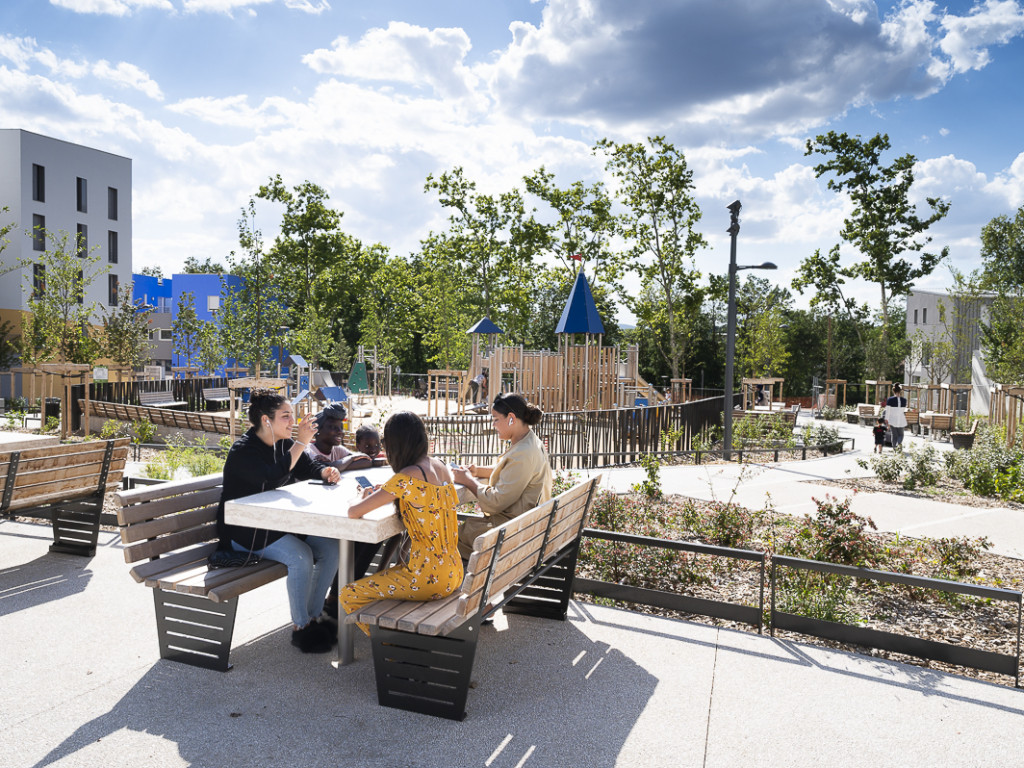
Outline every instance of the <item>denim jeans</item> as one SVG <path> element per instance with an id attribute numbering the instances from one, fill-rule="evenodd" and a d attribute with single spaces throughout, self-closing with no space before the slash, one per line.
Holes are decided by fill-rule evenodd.
<path id="1" fill-rule="evenodd" d="M 256 553 L 264 558 L 282 563 L 287 567 L 286 585 L 289 601 L 292 623 L 300 629 L 322 613 L 325 596 L 336 579 L 339 565 L 339 545 L 338 540 L 315 536 L 307 536 L 303 539 L 291 534 L 287 534 Z M 248 549 L 232 541 L 233 549 L 248 553 Z"/>

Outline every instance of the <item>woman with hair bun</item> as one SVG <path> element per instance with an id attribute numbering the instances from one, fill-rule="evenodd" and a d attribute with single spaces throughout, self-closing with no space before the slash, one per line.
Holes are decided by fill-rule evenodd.
<path id="1" fill-rule="evenodd" d="M 253 390 L 250 395 L 248 414 L 252 427 L 230 448 L 223 471 L 223 486 L 217 521 L 222 547 L 283 563 L 287 568 L 286 584 L 293 627 L 291 642 L 304 653 L 320 653 L 329 651 L 337 636 L 326 624 L 316 621 L 322 612 L 325 596 L 336 576 L 339 560 L 339 546 L 336 540 L 315 536 L 299 536 L 283 532 L 225 524 L 224 519 L 224 502 L 280 487 L 296 481 L 317 478 L 333 484 L 341 478 L 338 470 L 308 456 L 304 451 L 316 432 L 312 420 L 304 419 L 298 425 L 298 440 L 291 439 L 294 417 L 293 408 L 283 396 L 271 390 Z"/>
<path id="2" fill-rule="evenodd" d="M 543 412 L 519 394 L 498 394 L 491 408 L 492 424 L 500 439 L 510 441 L 510 446 L 494 466 L 470 466 L 452 468 L 455 481 L 464 487 L 459 493 L 460 502 L 476 501 L 483 518 L 466 520 L 461 526 L 459 534 L 459 550 L 462 557 L 468 560 L 475 538 L 493 527 L 501 525 L 551 498 L 552 476 L 548 455 L 532 427 L 540 423 Z M 478 484 L 477 479 L 485 479 L 487 484 Z"/>

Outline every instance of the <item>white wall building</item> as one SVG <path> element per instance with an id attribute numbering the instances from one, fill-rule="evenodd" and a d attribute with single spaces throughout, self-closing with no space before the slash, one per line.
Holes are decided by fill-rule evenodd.
<path id="1" fill-rule="evenodd" d="M 53 246 L 52 240 L 46 243 L 32 233 L 35 226 L 43 226 L 50 233 L 67 232 L 69 246 L 74 247 L 79 232 L 85 236 L 88 249 L 99 256 L 98 267 L 109 267 L 109 272 L 100 275 L 88 286 L 83 300 L 107 307 L 117 303 L 117 290 L 132 280 L 132 161 L 128 158 L 18 129 L 0 129 L 0 208 L 5 206 L 10 210 L 0 214 L 0 225 L 15 223 L 15 227 L 8 235 L 9 242 L 0 255 L 0 260 L 6 268 Z M 19 268 L 0 277 L 0 318 L 20 323 L 20 312 L 28 309 L 34 269 Z M 99 324 L 103 315 L 93 319 Z"/>
<path id="2" fill-rule="evenodd" d="M 953 358 L 940 365 L 939 361 L 930 359 L 928 353 L 919 359 L 912 357 L 906 369 L 906 384 L 973 384 L 971 410 L 979 414 L 987 414 L 989 410 L 989 390 L 992 383 L 987 377 L 981 347 L 981 323 L 988 323 L 988 312 L 993 296 L 985 293 L 976 300 L 965 301 L 943 292 L 914 290 L 908 296 L 906 306 L 906 336 L 910 341 L 919 336 L 931 342 L 947 340 L 953 347 Z"/>

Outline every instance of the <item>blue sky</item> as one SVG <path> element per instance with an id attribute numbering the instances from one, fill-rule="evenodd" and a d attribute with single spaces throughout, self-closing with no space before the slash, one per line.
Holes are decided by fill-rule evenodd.
<path id="1" fill-rule="evenodd" d="M 637 141 L 660 133 L 686 152 L 711 247 L 697 257 L 702 270 L 723 273 L 728 259 L 728 203 L 741 199 L 740 262 L 775 261 L 781 269 L 769 277 L 787 286 L 801 258 L 837 243 L 845 204 L 816 179 L 803 149 L 806 138 L 831 130 L 867 136 L 888 132 L 896 154 L 914 153 L 918 195 L 948 198 L 952 214 L 933 230 L 935 247 L 949 246 L 957 269 L 977 266 L 980 228 L 997 214 L 1013 214 L 1024 201 L 1024 0 L 873 2 L 869 0 L 424 0 L 361 2 L 328 0 L 6 0 L 0 7 L 0 127 L 27 129 L 133 158 L 135 269 L 156 264 L 173 273 L 188 256 L 222 260 L 236 246 L 239 211 L 259 185 L 278 172 L 289 186 L 309 179 L 326 187 L 348 233 L 407 255 L 431 229 L 443 228 L 444 212 L 423 190 L 424 177 L 461 165 L 483 192 L 504 192 L 542 164 L 563 184 L 604 179 L 603 163 L 590 152 L 595 140 Z M 258 223 L 270 240 L 276 228 L 276 211 L 265 208 Z M 949 280 L 943 267 L 920 287 L 941 289 Z M 875 303 L 875 289 L 861 285 L 858 296 Z"/>

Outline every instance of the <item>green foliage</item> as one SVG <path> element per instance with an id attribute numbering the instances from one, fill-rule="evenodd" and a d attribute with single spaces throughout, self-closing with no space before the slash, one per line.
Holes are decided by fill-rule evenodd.
<path id="1" fill-rule="evenodd" d="M 850 510 L 850 499 L 840 499 L 827 495 L 824 500 L 816 499 L 817 511 L 814 517 L 805 514 L 802 526 L 780 548 L 780 554 L 852 566 L 870 567 L 877 563 L 881 553 L 880 545 L 868 535 L 868 530 L 876 530 L 876 526 L 870 518 L 857 515 Z"/>
<path id="2" fill-rule="evenodd" d="M 24 291 L 32 297 L 26 302 L 31 316 L 23 326 L 19 346 L 20 359 L 25 364 L 54 360 L 76 363 L 92 363 L 101 351 L 100 342 L 90 335 L 90 319 L 98 312 L 96 303 L 82 300 L 91 284 L 100 276 L 109 271 L 109 265 L 100 265 L 96 247 L 87 250 L 77 236 L 71 239 L 66 231 L 51 232 L 41 228 L 34 236 L 43 238 L 48 247 L 42 252 L 21 260 L 20 265 L 26 269 Z M 38 291 L 33 282 L 36 266 L 42 269 L 42 289 Z"/>
<path id="3" fill-rule="evenodd" d="M 180 294 L 176 309 L 176 314 L 172 327 L 174 343 L 174 353 L 179 356 L 179 365 L 186 366 L 193 366 L 197 364 L 196 356 L 199 349 L 200 341 L 204 323 L 198 318 L 195 307 L 194 294 L 187 291 Z"/>
<path id="4" fill-rule="evenodd" d="M 691 522 L 697 535 L 709 543 L 719 546 L 738 548 L 746 548 L 752 543 L 753 515 L 749 510 L 733 503 L 714 502 L 707 503 L 703 516 Z"/>
<path id="5" fill-rule="evenodd" d="M 152 307 L 143 308 L 142 300 L 132 301 L 132 284 L 130 283 L 119 288 L 117 306 L 105 310 L 103 342 L 103 353 L 117 364 L 135 368 L 144 367 L 151 359 L 151 349 L 149 341 L 149 317 L 153 311 Z"/>
<path id="6" fill-rule="evenodd" d="M 156 434 L 156 426 L 147 420 L 137 420 L 130 422 L 126 422 L 115 420 L 106 420 L 100 429 L 100 437 L 104 439 L 111 439 L 128 436 L 133 444 L 146 444 L 151 443 Z"/>
<path id="7" fill-rule="evenodd" d="M 784 447 L 793 447 L 795 442 L 792 425 L 778 412 L 770 412 L 746 416 L 733 422 L 733 448 Z"/>
<path id="8" fill-rule="evenodd" d="M 646 479 L 633 486 L 632 490 L 652 500 L 656 500 L 662 498 L 662 492 L 660 482 L 660 472 L 661 462 L 652 454 L 647 454 L 642 456 L 639 463 L 646 473 Z"/>
<path id="9" fill-rule="evenodd" d="M 648 330 L 659 353 L 666 361 L 674 379 L 684 376 L 689 345 L 697 332 L 699 311 L 708 290 L 700 284 L 701 273 L 696 269 L 695 254 L 708 244 L 697 228 L 702 214 L 694 196 L 693 175 L 683 154 L 661 136 L 650 137 L 647 143 L 618 144 L 604 138 L 594 148 L 607 156 L 606 168 L 619 182 L 617 196 L 627 211 L 620 219 L 620 231 L 630 244 L 627 260 L 628 269 L 640 278 L 640 291 L 624 299 L 638 319 L 638 327 Z"/>
<path id="10" fill-rule="evenodd" d="M 910 445 L 901 450 L 874 455 L 867 461 L 859 458 L 858 463 L 863 468 L 870 468 L 881 481 L 895 485 L 899 485 L 906 490 L 934 486 L 940 478 L 942 465 L 938 451 L 931 445 L 927 445 L 922 448 L 917 449 Z"/>
<path id="11" fill-rule="evenodd" d="M 9 321 L 0 321 L 0 370 L 5 370 L 15 365 L 18 359 L 18 353 L 20 337 L 13 332 L 14 328 L 13 324 Z"/>
<path id="12" fill-rule="evenodd" d="M 160 453 L 157 459 L 146 464 L 145 470 L 148 478 L 173 479 L 177 477 L 180 471 L 184 471 L 188 476 L 195 477 L 222 471 L 225 459 L 219 450 L 208 448 L 205 438 L 200 438 L 190 445 L 179 433 L 167 439 L 167 448 Z"/>
<path id="13" fill-rule="evenodd" d="M 932 240 L 926 233 L 930 227 L 948 214 L 949 203 L 937 198 L 926 198 L 930 213 L 922 219 L 910 199 L 915 158 L 909 154 L 898 157 L 889 165 L 882 165 L 881 155 L 891 148 L 888 135 L 879 134 L 867 140 L 832 131 L 807 141 L 806 155 L 818 154 L 826 158 L 814 168 L 818 177 L 829 176 L 828 188 L 849 198 L 853 208 L 838 235 L 861 254 L 862 260 L 846 267 L 839 265 L 839 250 L 836 246 L 827 259 L 816 253 L 813 265 L 801 269 L 804 285 L 815 284 L 824 294 L 826 303 L 850 309 L 852 305 L 842 296 L 842 285 L 846 279 L 861 278 L 877 284 L 880 292 L 881 340 L 876 350 L 876 373 L 891 378 L 901 358 L 894 357 L 890 344 L 891 331 L 895 326 L 890 316 L 894 300 L 907 295 L 915 281 L 930 274 L 948 254 L 948 247 L 936 255 L 922 250 Z"/>
<path id="14" fill-rule="evenodd" d="M 46 433 L 55 432 L 60 428 L 60 418 L 55 416 L 47 416 L 41 431 Z"/>
<path id="15" fill-rule="evenodd" d="M 947 472 L 974 494 L 1024 502 L 1024 479 L 1021 468 L 1024 463 L 1024 450 L 1020 443 L 1007 447 L 1004 428 L 979 424 L 972 449 L 947 452 L 945 459 Z"/>

